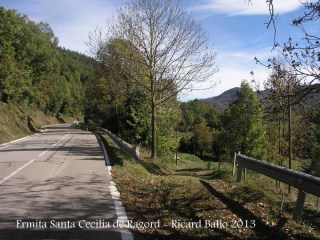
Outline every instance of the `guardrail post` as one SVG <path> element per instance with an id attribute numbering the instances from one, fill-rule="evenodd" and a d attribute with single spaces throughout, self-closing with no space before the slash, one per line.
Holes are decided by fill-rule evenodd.
<path id="1" fill-rule="evenodd" d="M 239 163 L 238 165 L 237 172 L 237 182 L 239 182 L 240 184 L 241 181 L 243 169 L 243 165 L 242 167 Z"/>
<path id="2" fill-rule="evenodd" d="M 246 180 L 247 172 L 247 168 L 245 167 L 243 167 L 243 175 L 244 175 L 243 179 Z"/>
<path id="3" fill-rule="evenodd" d="M 296 219 L 300 218 L 302 214 L 303 210 L 304 200 L 305 202 L 306 193 L 301 190 L 299 190 L 298 194 L 297 199 L 293 213 L 293 218 Z"/>
<path id="4" fill-rule="evenodd" d="M 235 151 L 234 155 L 233 166 L 232 175 L 234 176 L 236 172 L 236 158 L 237 154 Z"/>
<path id="5" fill-rule="evenodd" d="M 137 145 L 135 148 L 135 153 L 137 158 L 139 159 L 140 155 L 139 149 L 140 151 L 140 145 Z"/>

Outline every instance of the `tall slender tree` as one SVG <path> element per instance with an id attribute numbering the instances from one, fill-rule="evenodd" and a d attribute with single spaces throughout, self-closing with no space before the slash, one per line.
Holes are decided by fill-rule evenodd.
<path id="1" fill-rule="evenodd" d="M 265 126 L 263 122 L 263 108 L 256 95 L 246 82 L 242 82 L 238 95 L 239 99 L 227 108 L 223 114 L 221 119 L 222 121 L 222 129 L 220 133 L 220 140 L 225 144 L 222 144 L 230 154 L 240 151 L 242 153 L 254 157 L 262 159 L 266 159 L 267 155 L 267 142 Z"/>

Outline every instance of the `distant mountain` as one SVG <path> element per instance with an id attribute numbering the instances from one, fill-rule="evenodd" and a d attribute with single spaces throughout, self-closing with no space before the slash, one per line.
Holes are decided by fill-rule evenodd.
<path id="1" fill-rule="evenodd" d="M 240 88 L 236 87 L 223 92 L 221 95 L 205 99 L 200 99 L 201 102 L 212 104 L 213 108 L 220 112 L 224 111 L 227 107 L 238 99 L 237 94 Z M 303 99 L 305 100 L 300 103 L 306 108 L 304 109 L 320 109 L 320 93 L 310 93 Z M 260 99 L 264 97 L 261 96 L 264 96 L 268 93 L 265 91 L 261 91 L 263 92 L 257 93 L 257 94 Z M 262 103 L 265 105 L 264 101 L 262 99 Z"/>
<path id="2" fill-rule="evenodd" d="M 222 93 L 221 95 L 205 99 L 200 99 L 200 101 L 212 104 L 213 107 L 217 110 L 222 112 L 223 111 L 232 103 L 238 99 L 237 94 L 240 88 L 239 87 L 235 87 L 235 88 L 230 89 Z"/>

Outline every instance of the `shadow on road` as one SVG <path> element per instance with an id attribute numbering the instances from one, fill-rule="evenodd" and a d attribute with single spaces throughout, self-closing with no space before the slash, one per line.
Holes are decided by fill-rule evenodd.
<path id="1" fill-rule="evenodd" d="M 0 239 L 24 239 L 28 240 L 35 239 L 121 239 L 119 229 L 112 226 L 117 219 L 114 200 L 110 193 L 110 177 L 104 163 L 104 158 L 100 146 L 92 133 L 75 130 L 71 134 L 53 148 L 47 149 L 61 138 L 37 138 L 12 145 L 9 149 L 4 149 L 0 151 L 49 151 L 22 171 L 0 185 Z M 103 221 L 111 224 L 110 229 L 106 223 L 106 228 L 94 225 L 87 228 L 80 228 L 77 223 L 82 220 L 89 222 Z M 50 228 L 50 220 L 62 221 L 64 225 L 57 228 Z M 17 219 L 27 223 L 26 227 L 17 226 Z M 35 224 L 40 221 L 47 225 Z M 70 221 L 69 225 L 65 222 Z"/>
<path id="2" fill-rule="evenodd" d="M 42 182 L 34 181 L 26 182 L 24 178 L 20 178 L 14 182 L 9 182 L 1 186 L 0 207 L 0 239 L 106 239 L 106 235 L 112 239 L 119 239 L 119 230 L 111 227 L 116 220 L 114 209 L 114 202 L 108 192 L 108 187 L 105 180 L 99 174 L 92 174 L 84 174 L 77 176 L 67 176 L 48 179 Z M 81 229 L 77 223 L 82 220 L 89 222 L 93 222 L 100 220 L 104 221 L 106 227 L 108 222 L 110 223 L 110 228 L 89 228 Z M 26 229 L 21 228 L 22 224 L 17 227 L 17 220 L 24 222 L 31 222 L 34 224 L 40 221 L 47 223 L 45 228 L 41 228 L 42 224 L 34 225 L 37 229 Z M 50 228 L 57 227 L 57 224 L 50 225 L 51 220 L 58 222 L 62 222 L 58 228 Z M 71 224 L 66 224 L 69 220 Z M 63 228 L 59 227 L 64 224 Z M 73 227 L 72 222 L 75 222 Z"/>

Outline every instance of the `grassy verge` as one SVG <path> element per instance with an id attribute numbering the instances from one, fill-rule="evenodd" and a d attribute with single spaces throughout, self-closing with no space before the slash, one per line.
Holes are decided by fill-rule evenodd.
<path id="1" fill-rule="evenodd" d="M 136 222 L 148 222 L 161 220 L 161 228 L 132 229 L 136 239 L 320 239 L 319 232 L 320 226 L 312 225 L 304 219 L 300 221 L 293 221 L 289 210 L 280 211 L 280 206 L 270 195 L 274 195 L 259 187 L 251 181 L 237 185 L 231 177 L 231 167 L 227 164 L 222 165 L 222 171 L 218 172 L 217 167 L 214 163 L 210 165 L 190 155 L 181 155 L 177 167 L 174 160 L 164 162 L 151 160 L 143 153 L 139 164 L 132 164 L 129 158 L 122 154 L 110 138 L 104 136 L 110 156 L 114 164 L 112 174 L 121 194 L 121 198 L 130 219 Z M 187 225 L 178 227 L 173 220 Z M 201 227 L 197 227 L 197 223 L 201 223 Z M 209 220 L 212 228 L 207 224 Z M 193 227 L 190 222 L 194 222 Z"/>

